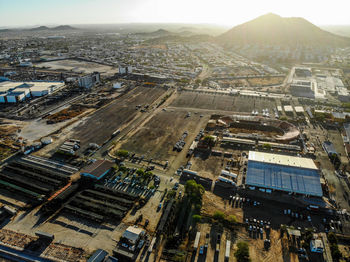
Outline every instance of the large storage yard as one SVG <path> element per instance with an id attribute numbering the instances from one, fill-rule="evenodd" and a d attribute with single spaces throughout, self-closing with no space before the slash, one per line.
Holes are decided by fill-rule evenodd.
<path id="1" fill-rule="evenodd" d="M 254 97 L 240 96 L 235 96 L 220 94 L 210 94 L 201 92 L 187 91 L 182 91 L 179 95 L 179 97 L 170 105 L 174 107 L 192 108 L 227 111 L 238 112 L 245 112 L 250 113 L 254 110 L 260 110 L 268 108 L 271 113 L 276 106 L 275 101 L 267 98 Z"/>
<path id="2" fill-rule="evenodd" d="M 119 98 L 114 102 L 99 110 L 74 129 L 73 138 L 80 140 L 82 145 L 86 147 L 88 143 L 95 143 L 100 145 L 110 138 L 112 133 L 125 124 L 129 123 L 139 112 L 134 108 L 138 105 L 142 105 L 151 104 L 162 95 L 165 91 L 164 89 L 158 88 L 137 87 L 125 95 Z"/>
<path id="3" fill-rule="evenodd" d="M 186 140 L 188 147 L 192 142 L 194 137 L 205 125 L 209 118 L 209 114 L 201 117 L 199 113 L 197 114 L 192 113 L 190 117 L 186 117 L 187 112 L 174 110 L 170 110 L 164 111 L 158 113 L 149 120 L 145 125 L 138 128 L 135 134 L 134 134 L 120 147 L 129 151 L 164 161 L 175 158 L 179 153 L 173 150 L 174 145 L 186 130 L 189 134 Z"/>

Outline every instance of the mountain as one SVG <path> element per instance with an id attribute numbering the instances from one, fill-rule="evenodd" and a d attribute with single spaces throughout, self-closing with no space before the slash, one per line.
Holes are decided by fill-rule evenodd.
<path id="1" fill-rule="evenodd" d="M 41 26 L 27 29 L 23 29 L 23 31 L 58 31 L 71 30 L 75 30 L 77 29 L 68 25 L 59 25 L 61 26 L 53 27 Z M 21 29 L 20 30 L 21 32 Z"/>
<path id="2" fill-rule="evenodd" d="M 298 45 L 309 46 L 343 46 L 350 45 L 350 38 L 339 36 L 323 30 L 304 19 L 295 17 L 285 18 L 279 16 L 275 14 L 270 13 L 240 25 L 239 25 L 220 35 L 216 38 L 217 42 L 227 47 L 238 45 L 250 44 L 265 45 L 294 46 Z"/>
<path id="3" fill-rule="evenodd" d="M 321 27 L 321 28 L 332 33 L 343 36 L 348 37 L 350 37 L 350 25 L 325 25 Z"/>
<path id="4" fill-rule="evenodd" d="M 38 27 L 27 29 L 29 31 L 38 31 L 49 30 L 50 28 L 46 26 L 40 26 Z"/>
<path id="5" fill-rule="evenodd" d="M 68 25 L 62 25 L 55 27 L 51 28 L 51 30 L 58 30 L 56 31 L 60 30 L 62 31 L 65 30 L 75 30 L 77 29 L 73 27 Z"/>
<path id="6" fill-rule="evenodd" d="M 171 32 L 164 29 L 159 29 L 157 30 L 152 32 L 148 32 L 136 33 L 138 35 L 153 37 L 162 37 L 167 36 L 175 34 Z"/>

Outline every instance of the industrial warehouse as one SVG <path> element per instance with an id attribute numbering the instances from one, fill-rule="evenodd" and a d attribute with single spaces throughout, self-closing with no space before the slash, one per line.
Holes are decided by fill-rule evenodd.
<path id="1" fill-rule="evenodd" d="M 299 157 L 282 155 L 260 152 L 250 151 L 248 158 L 248 165 L 246 179 L 246 185 L 253 187 L 258 187 L 266 190 L 266 192 L 271 192 L 271 190 L 276 190 L 312 196 L 322 197 L 322 191 L 318 169 L 312 159 Z"/>
<path id="2" fill-rule="evenodd" d="M 0 82 L 0 103 L 14 103 L 21 102 L 31 97 L 39 97 L 50 94 L 59 88 L 64 87 L 64 82 L 46 82 L 42 81 L 22 82 L 18 82 L 6 81 L 4 82 Z"/>

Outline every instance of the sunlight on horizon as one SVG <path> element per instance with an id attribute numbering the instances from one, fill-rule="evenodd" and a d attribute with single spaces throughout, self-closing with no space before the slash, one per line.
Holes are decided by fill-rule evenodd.
<path id="1" fill-rule="evenodd" d="M 232 26 L 242 23 L 267 13 L 274 13 L 284 17 L 303 17 L 313 23 L 318 24 L 350 24 L 350 20 L 347 11 L 350 6 L 349 1 L 343 0 L 336 0 L 331 3 L 312 0 L 307 1 L 303 0 L 295 0 L 288 3 L 285 1 L 269 0 L 265 1 L 249 0 L 245 1 L 223 0 L 210 1 L 208 0 L 180 0 L 176 1 L 164 0 L 84 0 L 63 0 L 59 1 L 55 0 L 51 1 L 35 0 L 30 1 L 18 0 L 9 1 L 5 0 L 0 0 L 0 26 L 20 26 L 38 24 L 69 24 L 134 23 L 144 22 L 147 23 L 208 23 Z"/>

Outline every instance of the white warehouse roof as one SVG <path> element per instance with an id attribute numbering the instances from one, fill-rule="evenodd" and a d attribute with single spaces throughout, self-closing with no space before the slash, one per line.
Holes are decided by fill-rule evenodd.
<path id="1" fill-rule="evenodd" d="M 293 156 L 276 154 L 261 152 L 253 151 L 249 151 L 249 155 L 248 160 L 251 160 L 259 162 L 281 165 L 293 167 L 297 167 L 309 169 L 313 169 L 318 170 L 313 160 L 308 158 L 297 157 Z"/>
<path id="2" fill-rule="evenodd" d="M 293 107 L 289 105 L 285 105 L 287 106 L 284 106 L 284 111 L 287 112 L 293 112 Z"/>
<path id="3" fill-rule="evenodd" d="M 303 113 L 304 111 L 303 107 L 301 106 L 295 106 L 294 108 L 297 113 Z"/>

